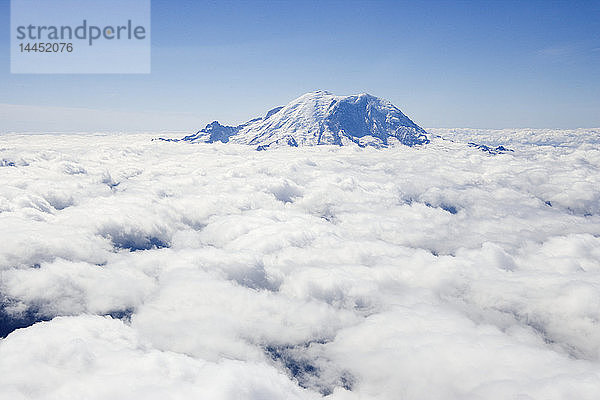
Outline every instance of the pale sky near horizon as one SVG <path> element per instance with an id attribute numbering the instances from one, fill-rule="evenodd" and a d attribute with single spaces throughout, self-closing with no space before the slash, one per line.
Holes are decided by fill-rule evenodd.
<path id="1" fill-rule="evenodd" d="M 214 120 L 231 124 L 243 122 L 291 100 L 308 91 L 323 89 L 342 95 L 365 92 L 390 100 L 420 126 L 494 128 L 521 127 L 559 128 L 600 127 L 600 1 L 554 1 L 424 1 L 420 2 L 374 1 L 227 2 L 179 1 L 152 1 L 152 73 L 147 75 L 10 75 L 9 28 L 0 37 L 0 131 L 194 131 Z M 0 0 L 0 24 L 10 27 L 10 1 Z"/>

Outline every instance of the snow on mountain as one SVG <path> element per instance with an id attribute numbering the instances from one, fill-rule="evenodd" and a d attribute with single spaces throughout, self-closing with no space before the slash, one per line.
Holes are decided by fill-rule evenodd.
<path id="1" fill-rule="evenodd" d="M 215 121 L 193 135 L 187 136 L 181 140 L 196 142 L 227 142 L 257 146 L 258 150 L 283 146 L 345 145 L 354 144 L 361 146 L 385 147 L 397 143 L 411 146 L 429 143 L 427 132 L 412 121 L 390 102 L 367 94 L 344 96 L 337 96 L 325 91 L 315 91 L 303 95 L 284 106 L 271 109 L 263 118 L 257 118 L 237 126 L 225 126 Z"/>

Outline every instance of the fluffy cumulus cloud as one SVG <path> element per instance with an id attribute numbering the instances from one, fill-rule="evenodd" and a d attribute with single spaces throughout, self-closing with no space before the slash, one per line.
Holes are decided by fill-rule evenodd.
<path id="1" fill-rule="evenodd" d="M 115 398 L 306 399 L 596 399 L 600 390 L 600 154 L 597 131 L 518 130 L 514 131 L 433 130 L 438 137 L 422 148 L 397 147 L 383 150 L 323 146 L 258 152 L 249 147 L 151 141 L 149 135 L 4 135 L 0 143 L 0 397 L 15 399 Z M 470 141 L 491 146 L 506 145 L 515 151 L 494 155 L 466 145 Z"/>

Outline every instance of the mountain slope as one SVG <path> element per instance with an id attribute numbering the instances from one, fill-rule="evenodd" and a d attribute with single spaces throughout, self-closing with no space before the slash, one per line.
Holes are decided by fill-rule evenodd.
<path id="1" fill-rule="evenodd" d="M 347 96 L 337 96 L 325 91 L 317 91 L 308 93 L 292 101 L 285 106 L 276 108 L 268 112 L 265 116 L 234 127 L 222 125 L 215 121 L 194 135 L 187 136 L 182 140 L 211 143 L 217 141 L 251 145 L 255 145 L 259 150 L 273 147 L 284 146 L 340 145 L 355 144 L 362 146 L 384 147 L 398 142 L 409 146 L 429 143 L 426 132 L 412 121 L 397 108 L 388 101 L 366 94 Z"/>

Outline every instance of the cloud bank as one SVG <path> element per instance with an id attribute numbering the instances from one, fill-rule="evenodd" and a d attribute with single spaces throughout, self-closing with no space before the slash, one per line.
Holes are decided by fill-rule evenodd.
<path id="1" fill-rule="evenodd" d="M 149 135 L 3 135 L 0 142 L 0 335 L 0 397 L 15 399 L 113 398 L 310 399 L 440 399 L 596 399 L 600 387 L 600 152 L 595 144 L 596 131 L 493 131 L 442 130 L 435 132 L 456 141 L 434 139 L 428 147 L 379 150 L 329 146 L 256 152 L 244 146 L 152 142 Z M 465 145 L 464 141 L 511 145 L 516 151 L 493 156 Z"/>

